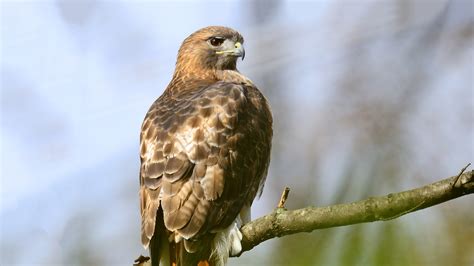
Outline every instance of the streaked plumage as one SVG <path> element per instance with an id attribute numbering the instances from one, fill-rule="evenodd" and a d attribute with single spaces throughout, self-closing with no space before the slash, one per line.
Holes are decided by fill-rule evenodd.
<path id="1" fill-rule="evenodd" d="M 202 29 L 187 37 L 179 50 L 175 73 L 166 90 L 151 106 L 143 122 L 140 139 L 141 152 L 140 187 L 142 225 L 142 242 L 145 247 L 150 246 L 153 265 L 158 265 L 158 260 L 165 264 L 174 262 L 180 265 L 189 265 L 206 260 L 212 265 L 224 264 L 230 252 L 238 254 L 240 242 L 236 246 L 235 239 L 240 234 L 233 231 L 235 221 L 248 222 L 250 205 L 263 186 L 269 163 L 272 133 L 272 116 L 266 100 L 253 83 L 236 70 L 236 58 L 243 55 L 243 39 L 239 33 L 229 28 L 215 26 Z M 212 45 L 220 42 L 225 39 L 220 46 Z"/>

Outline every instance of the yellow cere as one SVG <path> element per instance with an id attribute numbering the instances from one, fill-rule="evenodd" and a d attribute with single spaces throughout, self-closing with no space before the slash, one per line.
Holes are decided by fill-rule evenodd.
<path id="1" fill-rule="evenodd" d="M 234 52 L 234 49 L 238 48 L 237 49 L 241 47 L 243 45 L 239 42 L 238 42 L 236 43 L 235 44 L 235 48 L 233 49 L 222 51 L 216 51 L 216 54 L 222 54 L 227 53 Z"/>

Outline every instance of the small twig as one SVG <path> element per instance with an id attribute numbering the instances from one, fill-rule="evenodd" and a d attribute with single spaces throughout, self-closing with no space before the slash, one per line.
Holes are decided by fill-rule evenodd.
<path id="1" fill-rule="evenodd" d="M 456 177 L 452 185 L 452 188 L 454 188 L 460 177 L 464 172 L 471 164 L 472 163 L 468 163 L 464 168 L 462 168 L 460 172 Z"/>
<path id="2" fill-rule="evenodd" d="M 284 191 L 282 193 L 280 200 L 278 204 L 278 208 L 284 208 L 285 203 L 288 197 L 288 196 L 290 189 L 289 187 L 285 187 Z"/>

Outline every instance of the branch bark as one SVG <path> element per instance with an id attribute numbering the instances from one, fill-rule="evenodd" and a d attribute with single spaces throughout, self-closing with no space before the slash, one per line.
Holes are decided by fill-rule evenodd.
<path id="1" fill-rule="evenodd" d="M 251 249 L 261 243 L 272 238 L 303 232 L 309 232 L 319 229 L 362 223 L 377 221 L 385 221 L 397 218 L 406 214 L 429 207 L 469 194 L 474 193 L 474 171 L 464 172 L 468 165 L 457 175 L 431 184 L 423 187 L 402 192 L 389 194 L 381 197 L 373 197 L 360 201 L 352 203 L 334 205 L 325 207 L 310 207 L 294 210 L 287 210 L 283 208 L 277 208 L 272 213 L 245 224 L 241 229 L 243 235 L 242 244 L 242 253 Z"/>

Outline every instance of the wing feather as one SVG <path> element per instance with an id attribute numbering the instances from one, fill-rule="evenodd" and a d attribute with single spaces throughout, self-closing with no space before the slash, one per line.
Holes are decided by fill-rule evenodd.
<path id="1" fill-rule="evenodd" d="M 224 177 L 224 171 L 218 164 L 211 166 L 207 167 L 205 175 L 200 181 L 202 187 L 204 192 L 205 199 L 210 201 L 215 200 L 220 197 L 223 191 L 225 182 Z"/>
<path id="2" fill-rule="evenodd" d="M 180 96 L 164 94 L 152 105 L 142 126 L 141 143 L 141 187 L 140 191 L 142 215 L 142 242 L 146 246 L 152 237 L 156 219 L 163 219 L 166 229 L 186 239 L 197 238 L 203 232 L 208 232 L 212 230 L 227 227 L 239 212 L 244 203 L 250 204 L 267 169 L 271 136 L 271 115 L 268 106 L 252 106 L 249 97 L 261 97 L 260 102 L 265 100 L 254 87 L 226 82 L 219 82 L 191 90 L 185 90 Z M 270 116 L 262 123 L 252 123 L 251 116 L 263 113 L 258 108 L 265 108 L 263 116 Z M 155 217 L 160 205 L 163 211 L 163 217 Z M 265 162 L 259 161 L 259 157 L 264 158 Z"/>

